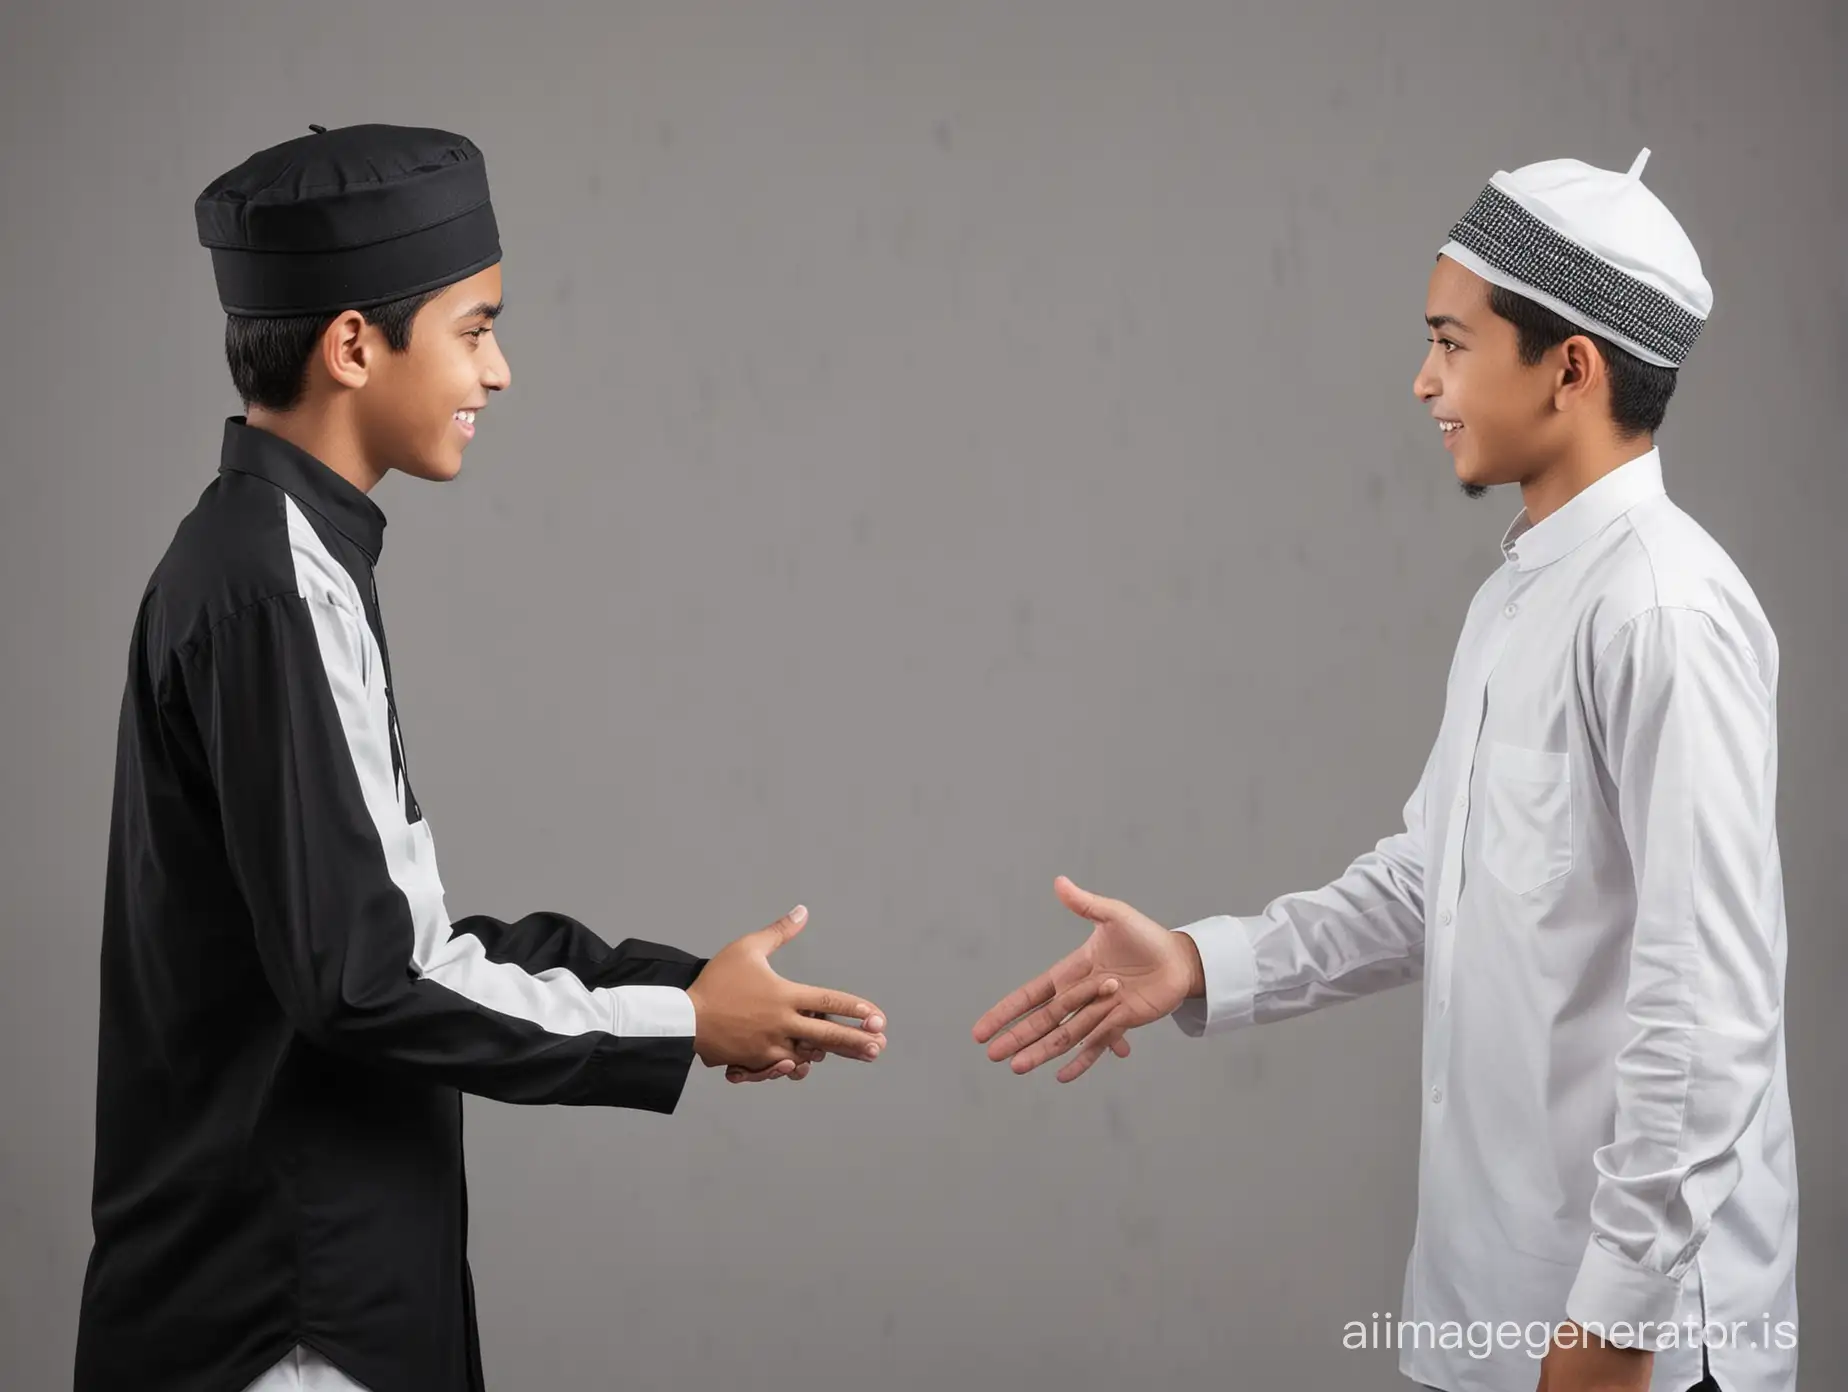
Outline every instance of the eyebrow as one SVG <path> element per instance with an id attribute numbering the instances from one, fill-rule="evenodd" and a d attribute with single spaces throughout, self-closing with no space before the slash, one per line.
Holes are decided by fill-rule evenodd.
<path id="1" fill-rule="evenodd" d="M 1448 327 L 1459 329 L 1465 332 L 1471 332 L 1470 328 L 1465 322 L 1454 316 L 1445 314 L 1427 315 L 1424 320 L 1431 329 L 1438 330 Z"/>
<path id="2" fill-rule="evenodd" d="M 498 317 L 504 310 L 504 301 L 491 304 L 484 300 L 457 317 L 461 319 L 467 319 L 481 317 L 491 321 Z"/>

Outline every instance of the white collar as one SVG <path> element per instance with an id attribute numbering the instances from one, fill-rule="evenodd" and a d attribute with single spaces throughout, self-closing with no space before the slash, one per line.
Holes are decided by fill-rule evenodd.
<path id="1" fill-rule="evenodd" d="M 1654 448 L 1599 478 L 1537 524 L 1530 522 L 1524 509 L 1503 536 L 1502 551 L 1510 565 L 1523 572 L 1538 569 L 1559 560 L 1645 500 L 1665 493 L 1659 450 Z"/>

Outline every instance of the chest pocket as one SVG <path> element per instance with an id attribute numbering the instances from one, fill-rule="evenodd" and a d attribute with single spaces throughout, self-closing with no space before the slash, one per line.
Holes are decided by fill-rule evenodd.
<path id="1" fill-rule="evenodd" d="M 1491 740 L 1485 781 L 1482 856 L 1487 869 L 1510 892 L 1523 895 L 1568 874 L 1573 864 L 1570 763 L 1566 752 L 1540 751 Z"/>

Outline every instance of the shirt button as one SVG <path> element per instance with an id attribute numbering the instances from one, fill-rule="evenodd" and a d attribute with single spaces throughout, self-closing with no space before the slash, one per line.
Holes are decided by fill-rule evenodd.
<path id="1" fill-rule="evenodd" d="M 1512 618 L 1517 614 L 1518 608 L 1518 604 L 1512 602 L 1505 606 L 1504 613 L 1506 616 Z"/>
<path id="2" fill-rule="evenodd" d="M 1454 915 L 1450 909 L 1446 908 L 1440 912 L 1440 922 L 1445 925 L 1451 924 Z"/>
<path id="3" fill-rule="evenodd" d="M 1447 999 L 1442 999 L 1439 1004 L 1439 1015 L 1447 1014 L 1448 1004 Z"/>
<path id="4" fill-rule="evenodd" d="M 1467 794 L 1459 794 L 1455 800 L 1455 807 L 1462 810 L 1467 804 Z"/>
<path id="5" fill-rule="evenodd" d="M 1442 1089 L 1438 1086 L 1434 1086 L 1431 1091 L 1431 1099 L 1433 1103 L 1441 1103 L 1442 1099 Z"/>

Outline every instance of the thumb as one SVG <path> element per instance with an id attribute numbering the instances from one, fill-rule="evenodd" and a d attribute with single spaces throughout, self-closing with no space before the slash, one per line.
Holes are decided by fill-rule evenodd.
<path id="1" fill-rule="evenodd" d="M 1073 912 L 1094 922 L 1101 923 L 1111 918 L 1111 902 L 1079 887 L 1066 876 L 1060 875 L 1055 882 L 1055 893 L 1062 903 Z"/>
<path id="2" fill-rule="evenodd" d="M 809 918 L 806 906 L 798 905 L 784 916 L 755 935 L 760 939 L 762 948 L 766 954 L 773 952 L 799 934 Z"/>

